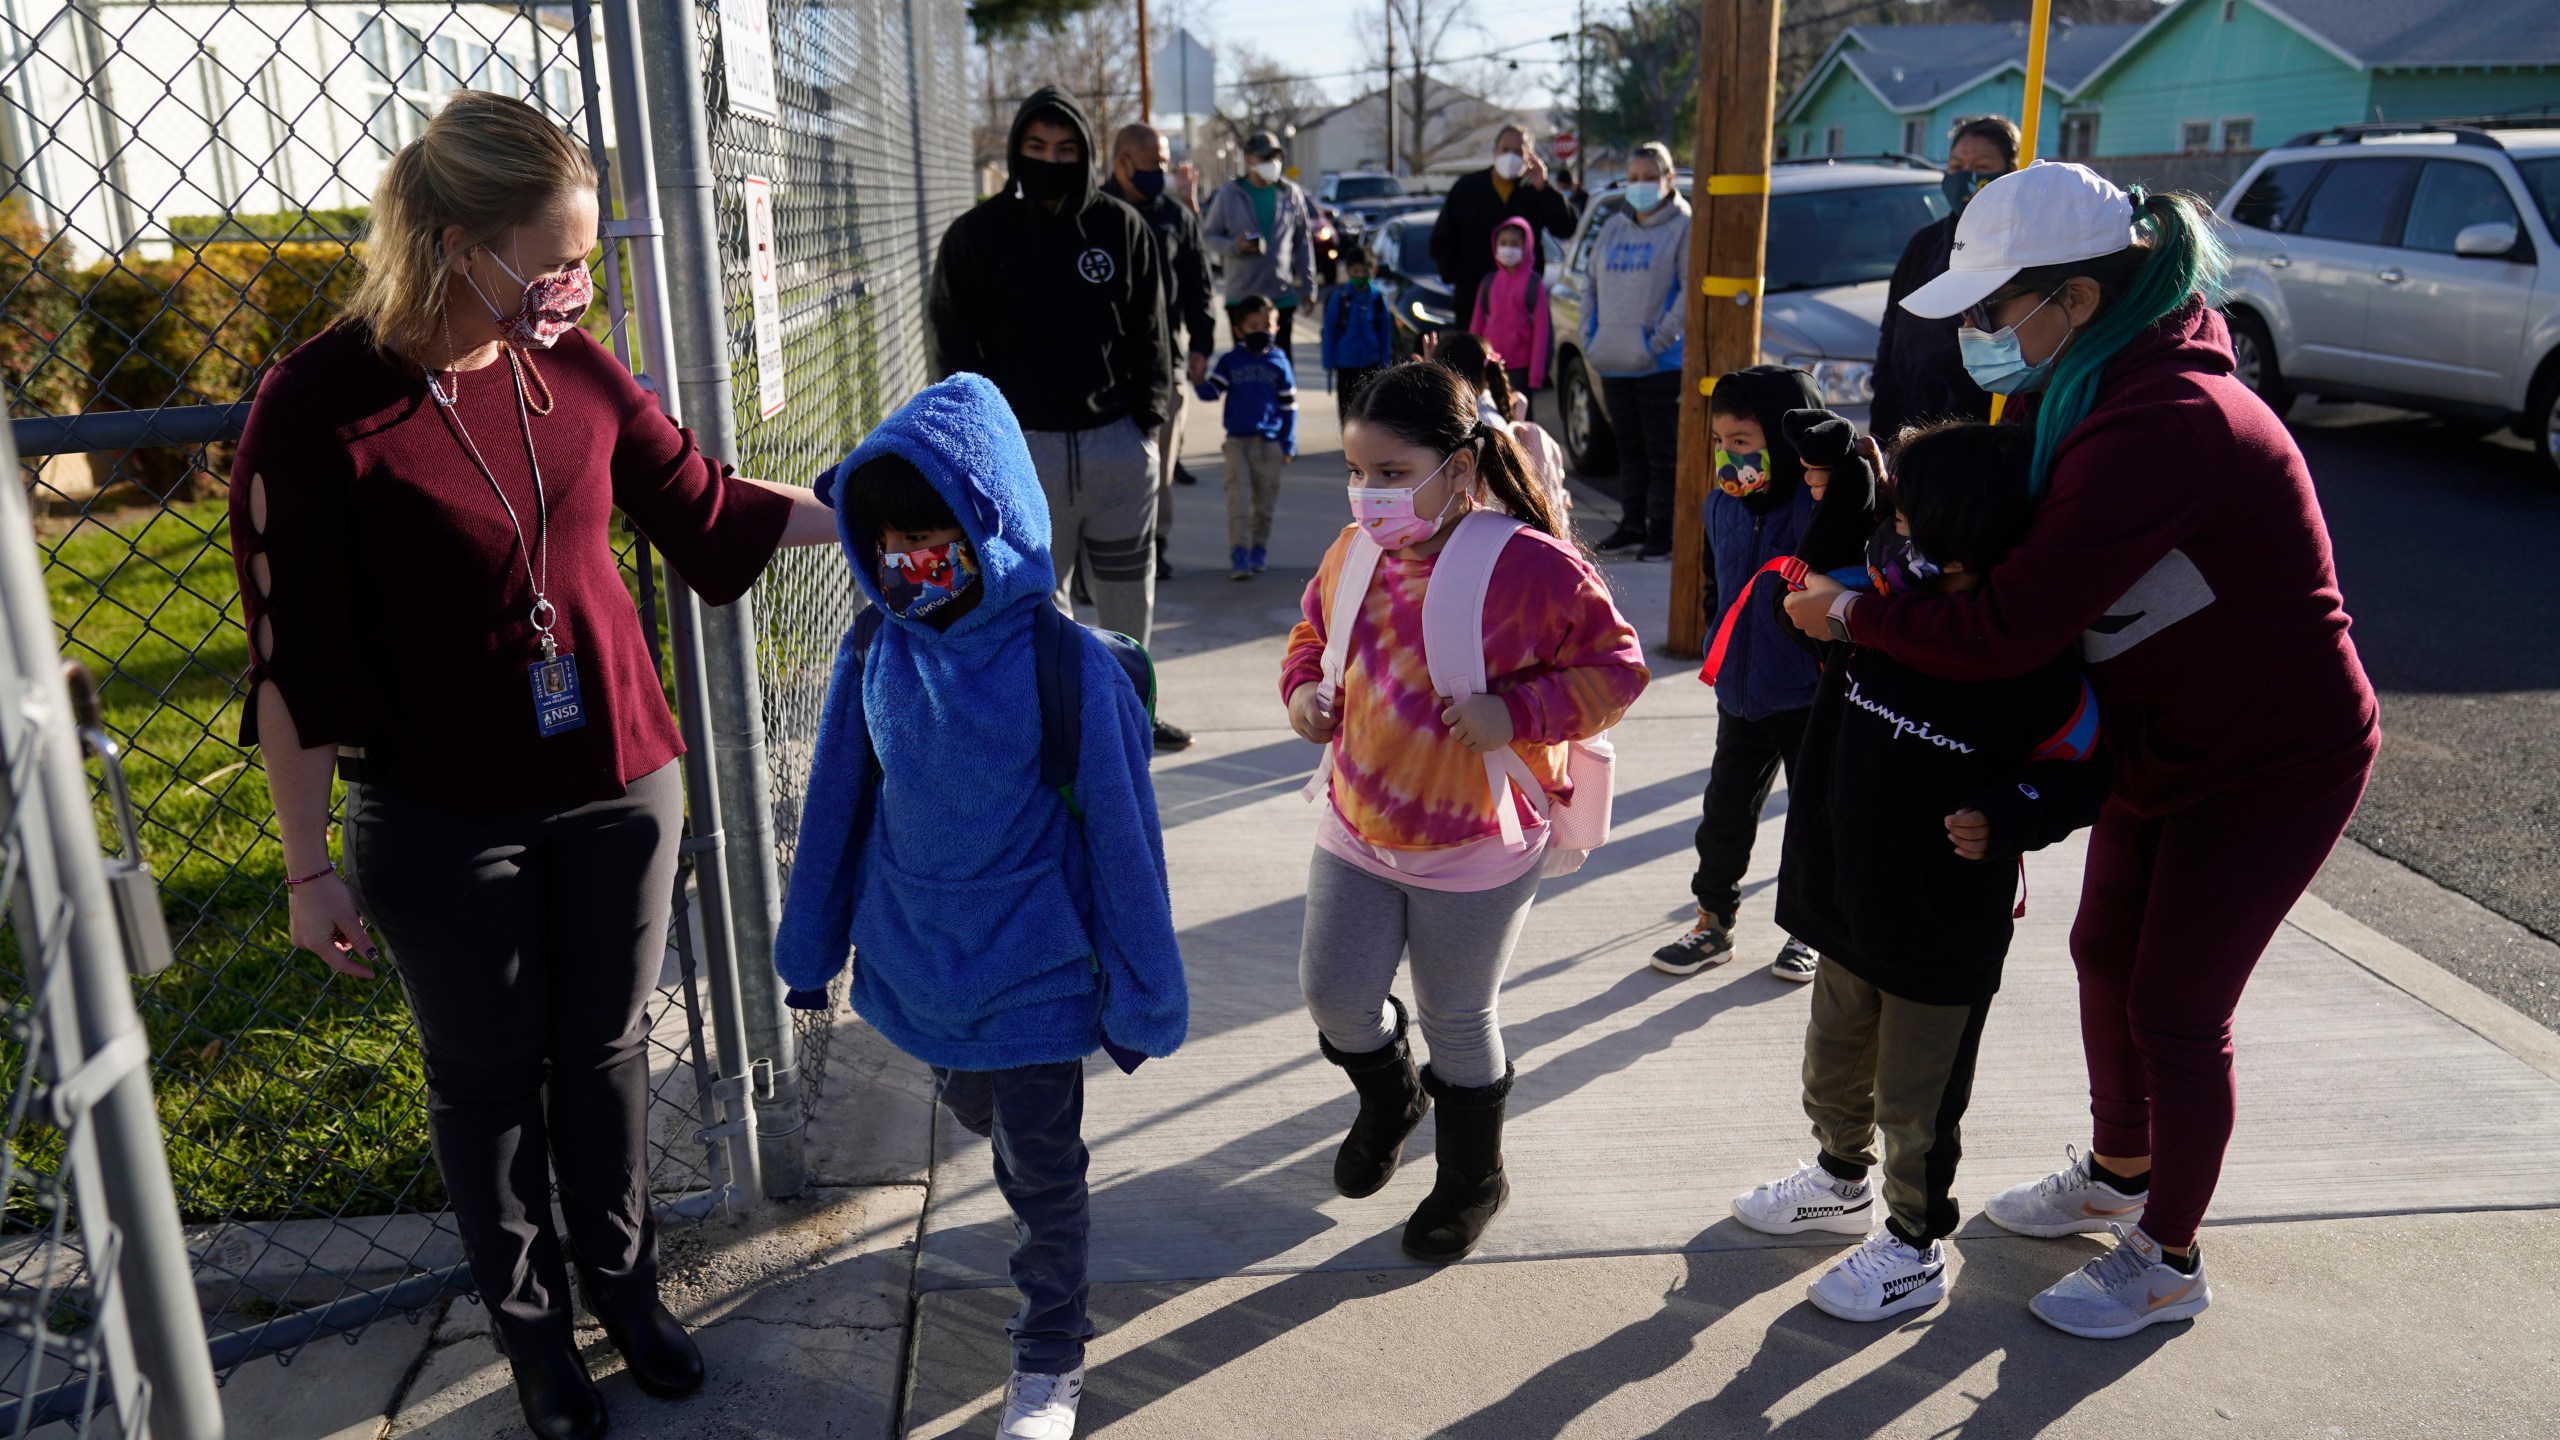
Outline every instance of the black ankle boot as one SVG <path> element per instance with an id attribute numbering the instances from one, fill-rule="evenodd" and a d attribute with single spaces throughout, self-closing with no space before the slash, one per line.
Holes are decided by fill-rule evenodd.
<path id="1" fill-rule="evenodd" d="M 1346 1071 L 1361 1099 L 1360 1111 L 1336 1156 L 1333 1179 L 1339 1193 L 1350 1198 L 1363 1198 L 1381 1191 L 1399 1167 L 1402 1146 L 1431 1106 L 1417 1074 L 1406 1039 L 1407 1014 L 1400 1000 L 1391 995 L 1387 998 L 1396 1015 L 1393 1040 L 1378 1050 L 1356 1054 L 1344 1053 L 1319 1035 L 1320 1048 L 1325 1058 Z"/>
<path id="2" fill-rule="evenodd" d="M 608 1417 L 601 1395 L 597 1391 L 573 1342 L 565 1339 L 546 1343 L 519 1343 L 514 1349 L 529 1352 L 520 1358 L 511 1350 L 509 1358 L 520 1406 L 530 1432 L 540 1440 L 597 1440 L 608 1432 Z"/>
<path id="3" fill-rule="evenodd" d="M 645 1393 L 658 1398 L 680 1398 L 697 1392 L 705 1379 L 705 1367 L 700 1351 L 685 1329 L 654 1295 L 641 1305 L 598 1314 L 610 1344 L 622 1355 L 636 1384 Z"/>
<path id="4" fill-rule="evenodd" d="M 1409 1219 L 1401 1242 L 1407 1256 L 1431 1264 L 1451 1263 L 1468 1255 L 1507 1201 L 1509 1190 L 1502 1157 L 1502 1131 L 1514 1070 L 1509 1066 L 1499 1080 L 1482 1088 L 1446 1085 L 1427 1066 L 1420 1072 L 1422 1084 L 1437 1107 L 1436 1133 L 1437 1175 L 1434 1188 Z"/>

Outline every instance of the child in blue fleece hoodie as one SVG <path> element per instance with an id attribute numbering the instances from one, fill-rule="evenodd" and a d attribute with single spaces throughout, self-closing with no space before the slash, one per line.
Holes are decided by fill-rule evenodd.
<path id="1" fill-rule="evenodd" d="M 1043 725 L 1031 627 L 1054 587 L 1047 503 L 1020 430 L 1001 393 L 983 377 L 961 373 L 922 392 L 883 424 L 816 489 L 835 510 L 854 580 L 887 617 L 864 654 L 850 632 L 841 646 L 820 728 L 775 961 L 795 1007 L 825 1009 L 827 987 L 853 953 L 852 1007 L 887 1038 L 934 1069 L 938 1098 L 967 1129 L 993 1138 L 996 1180 L 1019 1221 L 1011 1268 L 1024 1302 L 1007 1326 L 1014 1354 L 1004 1433 L 1070 1435 L 1091 1327 L 1086 1312 L 1087 1153 L 1080 1134 L 1085 1058 L 1106 1045 L 1124 1066 L 1174 1051 L 1187 1029 L 1187 992 L 1171 919 L 1161 835 L 1148 770 L 1150 722 L 1127 674 L 1096 637 L 1083 631 L 1081 741 L 1071 803 L 1039 775 Z"/>

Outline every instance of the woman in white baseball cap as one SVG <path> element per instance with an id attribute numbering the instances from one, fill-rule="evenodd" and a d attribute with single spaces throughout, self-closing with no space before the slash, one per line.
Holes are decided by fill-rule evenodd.
<path id="1" fill-rule="evenodd" d="M 2082 900 L 2072 935 L 2094 1121 L 2093 1146 L 2057 1172 L 1994 1197 L 1987 1214 L 2012 1231 L 2046 1237 L 2114 1228 L 2118 1247 L 2033 1298 L 2033 1313 L 2070 1333 L 2106 1339 L 2200 1313 L 2212 1298 L 2195 1238 L 2230 1139 L 2234 1108 L 2230 1018 L 2261 952 L 2335 844 L 2360 799 L 2379 741 L 2378 708 L 2353 644 L 2312 479 L 2289 431 L 2234 374 L 2227 327 L 2215 306 L 2224 258 L 2207 210 L 2190 196 L 2130 194 L 2081 165 L 2040 163 L 1988 183 L 1962 213 L 1947 272 L 1902 302 L 1916 316 L 1962 315 L 1962 362 L 1977 384 L 2010 397 L 2009 420 L 2034 425 L 2033 481 L 2042 499 L 2030 537 L 1972 591 L 1861 595 L 1816 575 L 1786 606 L 1807 633 L 1875 647 L 1921 670 L 1958 680 L 2018 675 L 2077 647 L 2101 704 L 2103 741 L 2116 771 L 2111 801 L 2091 835 Z"/>

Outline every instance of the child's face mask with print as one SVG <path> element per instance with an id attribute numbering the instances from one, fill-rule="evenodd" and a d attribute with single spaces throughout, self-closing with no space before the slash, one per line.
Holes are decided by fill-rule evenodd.
<path id="1" fill-rule="evenodd" d="M 884 546 L 880 559 L 878 578 L 884 607 L 893 615 L 919 621 L 966 595 L 979 582 L 978 562 L 967 540 L 956 531 L 893 534 L 890 539 L 906 547 L 892 552 Z M 934 534 L 948 537 L 932 541 Z M 914 544 L 920 538 L 932 543 Z"/>
<path id="2" fill-rule="evenodd" d="M 1898 517 L 1879 526 L 1870 538 L 1867 549 L 1867 569 L 1876 594 L 1880 596 L 1911 593 L 1933 586 L 1945 572 L 1940 565 L 1930 560 L 1900 528 L 1902 523 Z"/>
<path id="3" fill-rule="evenodd" d="M 1771 462 L 1765 435 L 1757 421 L 1744 416 L 1711 415 L 1711 431 L 1714 444 L 1714 482 L 1723 493 L 1737 499 L 1759 494 L 1769 487 Z"/>

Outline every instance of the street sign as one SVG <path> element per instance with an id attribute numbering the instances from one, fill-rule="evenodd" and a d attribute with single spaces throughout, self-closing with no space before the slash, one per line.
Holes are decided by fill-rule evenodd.
<path id="1" fill-rule="evenodd" d="M 773 186 L 769 179 L 748 175 L 743 181 L 749 248 L 749 272 L 760 413 L 766 419 L 780 412 L 787 403 L 787 376 L 783 352 L 775 251 L 775 229 L 772 206 Z"/>
<path id="2" fill-rule="evenodd" d="M 778 123 L 781 117 L 775 73 L 775 52 L 767 0 L 720 0 L 721 46 L 729 110 Z"/>
<path id="3" fill-rule="evenodd" d="M 1571 133 L 1559 133 L 1552 137 L 1550 143 L 1551 152 L 1558 161 L 1571 161 L 1578 152 L 1578 137 Z"/>
<path id="4" fill-rule="evenodd" d="M 1216 101 L 1216 64 L 1214 54 L 1186 30 L 1176 29 L 1157 50 L 1152 62 L 1157 113 L 1167 115 L 1196 116 L 1214 114 Z"/>

